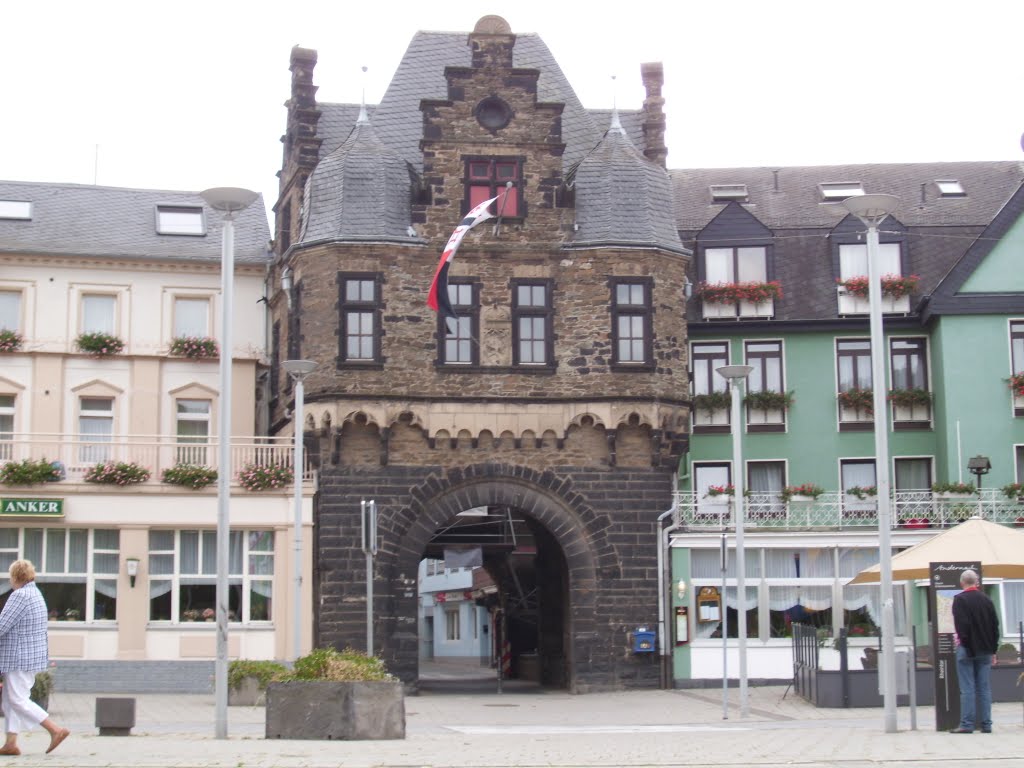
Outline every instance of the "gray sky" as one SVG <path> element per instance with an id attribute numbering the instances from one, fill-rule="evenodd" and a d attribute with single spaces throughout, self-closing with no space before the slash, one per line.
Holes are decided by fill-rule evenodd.
<path id="1" fill-rule="evenodd" d="M 192 190 L 213 186 L 244 186 L 262 191 L 269 209 L 275 201 L 289 83 L 288 54 L 295 43 L 320 51 L 315 78 L 322 101 L 359 102 L 365 81 L 367 102 L 377 103 L 416 30 L 470 30 L 483 14 L 504 15 L 515 32 L 536 32 L 545 40 L 586 107 L 611 107 L 614 91 L 620 108 L 641 106 L 640 62 L 664 61 L 670 167 L 776 166 L 873 162 L 1023 160 L 1024 86 L 1019 54 L 1024 27 L 1024 3 L 1007 0 L 902 0 L 846 2 L 681 0 L 638 3 L 558 2 L 531 0 L 493 4 L 389 0 L 385 2 L 224 0 L 148 2 L 25 0 L 5 4 L 0 61 L 0 178 Z"/>

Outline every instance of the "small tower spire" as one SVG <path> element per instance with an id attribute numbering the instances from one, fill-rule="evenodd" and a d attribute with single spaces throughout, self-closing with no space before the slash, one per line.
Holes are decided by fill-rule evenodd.
<path id="1" fill-rule="evenodd" d="M 625 131 L 621 123 L 617 107 L 616 80 L 616 75 L 611 75 L 612 85 L 613 108 L 609 132 L 614 132 L 625 135 Z"/>
<path id="2" fill-rule="evenodd" d="M 360 68 L 363 74 L 362 92 L 360 110 L 357 120 L 357 124 L 365 124 L 369 122 L 368 115 L 366 109 L 366 99 L 365 95 L 366 91 L 366 82 L 368 67 L 364 65 Z"/>

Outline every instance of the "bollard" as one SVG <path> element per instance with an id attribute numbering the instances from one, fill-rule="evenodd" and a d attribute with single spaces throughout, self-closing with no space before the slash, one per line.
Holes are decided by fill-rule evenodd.
<path id="1" fill-rule="evenodd" d="M 109 698 L 97 697 L 95 708 L 95 724 L 99 729 L 99 736 L 128 736 L 135 724 L 136 699 L 127 697 Z"/>

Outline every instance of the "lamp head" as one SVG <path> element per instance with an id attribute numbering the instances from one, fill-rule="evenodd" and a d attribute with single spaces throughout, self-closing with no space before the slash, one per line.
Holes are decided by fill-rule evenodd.
<path id="1" fill-rule="evenodd" d="M 253 203 L 259 197 L 259 193 L 247 189 L 231 187 L 220 187 L 207 189 L 199 193 L 208 206 L 214 209 L 228 214 L 243 210 Z"/>
<path id="2" fill-rule="evenodd" d="M 869 226 L 877 225 L 889 215 L 898 208 L 900 201 L 898 197 L 888 194 L 866 194 L 848 197 L 840 203 L 843 208 Z"/>
<path id="3" fill-rule="evenodd" d="M 987 474 L 991 468 L 991 464 L 989 458 L 985 456 L 978 455 L 969 459 L 968 466 L 969 471 L 976 475 L 980 475 Z"/>
<path id="4" fill-rule="evenodd" d="M 727 365 L 714 369 L 718 374 L 731 382 L 735 380 L 741 380 L 746 379 L 753 370 L 753 366 L 745 365 Z"/>
<path id="5" fill-rule="evenodd" d="M 285 360 L 280 364 L 285 371 L 296 380 L 300 380 L 313 371 L 317 366 L 316 361 L 302 360 Z"/>

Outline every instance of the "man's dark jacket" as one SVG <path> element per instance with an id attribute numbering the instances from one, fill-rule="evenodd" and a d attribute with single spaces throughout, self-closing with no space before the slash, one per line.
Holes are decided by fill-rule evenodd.
<path id="1" fill-rule="evenodd" d="M 955 628 L 960 643 L 970 656 L 994 654 L 998 651 L 999 633 L 999 622 L 993 603 L 980 589 L 969 589 L 961 592 L 954 598 L 952 610 Z"/>

